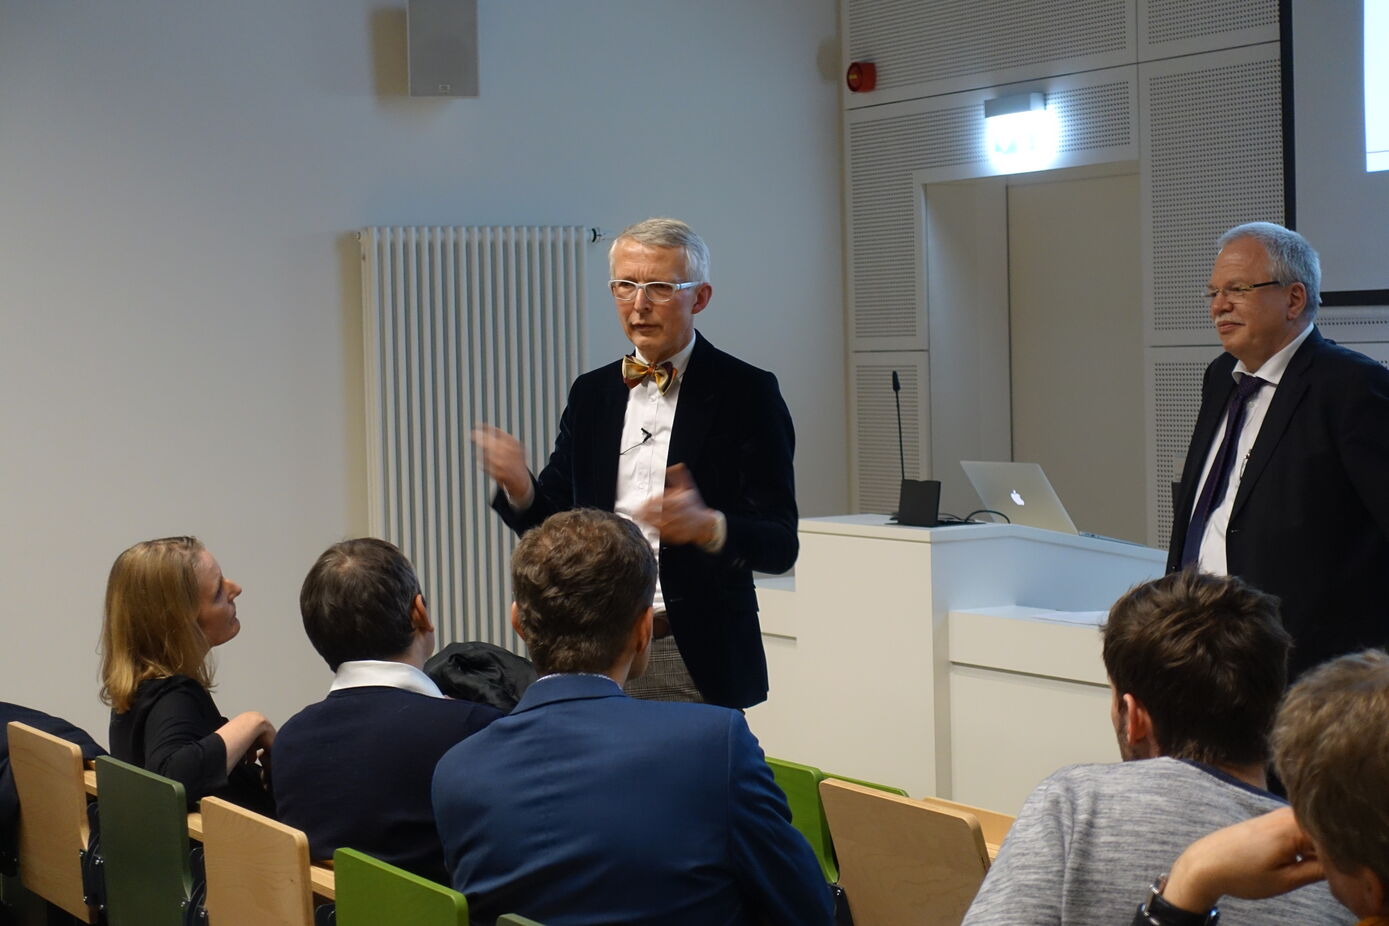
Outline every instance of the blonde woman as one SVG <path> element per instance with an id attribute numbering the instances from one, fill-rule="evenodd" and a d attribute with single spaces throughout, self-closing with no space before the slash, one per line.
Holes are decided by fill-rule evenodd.
<path id="1" fill-rule="evenodd" d="M 251 710 L 228 720 L 220 714 L 210 694 L 213 673 L 207 659 L 211 649 L 234 638 L 240 629 L 235 602 L 242 588 L 224 577 L 217 562 L 195 537 L 173 537 L 139 543 L 123 552 L 115 561 L 108 580 L 102 636 L 102 700 L 111 706 L 110 743 L 113 756 L 183 783 L 190 805 L 209 793 L 265 813 L 274 812 L 259 762 L 267 764 L 275 730 L 263 714 Z"/>

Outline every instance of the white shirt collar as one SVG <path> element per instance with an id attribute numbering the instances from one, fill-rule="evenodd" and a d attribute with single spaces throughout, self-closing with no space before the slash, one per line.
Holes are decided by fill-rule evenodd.
<path id="1" fill-rule="evenodd" d="M 424 672 L 408 664 L 381 660 L 359 660 L 340 663 L 329 692 L 358 687 L 389 687 L 401 689 L 436 698 L 445 697 L 435 683 Z"/>
<path id="2" fill-rule="evenodd" d="M 678 375 L 683 376 L 687 368 L 689 358 L 692 352 L 696 338 L 695 334 L 692 330 L 689 342 L 679 351 L 668 359 L 675 369 Z M 634 356 L 643 363 L 650 363 L 638 350 L 634 348 Z"/>
<path id="3" fill-rule="evenodd" d="M 1276 386 L 1285 372 L 1293 356 L 1315 327 L 1314 323 L 1309 323 L 1293 340 L 1269 358 L 1254 374 L 1266 382 Z M 1232 370 L 1232 377 L 1238 382 L 1242 376 L 1251 372 L 1241 359 Z"/>

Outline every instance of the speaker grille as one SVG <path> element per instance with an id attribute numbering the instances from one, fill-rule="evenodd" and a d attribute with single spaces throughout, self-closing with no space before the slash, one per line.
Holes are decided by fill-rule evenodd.
<path id="1" fill-rule="evenodd" d="M 1278 0 L 1147 0 L 1147 43 L 1151 45 L 1197 38 L 1204 38 L 1233 31 L 1278 24 Z"/>
<path id="2" fill-rule="evenodd" d="M 1131 142 L 1133 120 L 1130 113 L 1129 82 L 1119 82 L 1056 92 L 1048 95 L 1048 106 L 1057 112 L 1060 124 L 1066 127 L 1058 149 L 1063 153 L 1127 145 Z"/>
<path id="3" fill-rule="evenodd" d="M 916 478 L 921 471 L 922 450 L 921 409 L 925 353 L 919 353 L 914 361 L 906 363 L 877 358 L 871 354 L 855 355 L 857 482 L 857 512 L 890 513 L 896 510 L 899 497 L 901 469 L 897 439 L 896 413 L 891 383 L 891 372 L 896 369 L 900 376 L 904 459 L 908 477 Z"/>
<path id="4" fill-rule="evenodd" d="M 1249 220 L 1283 221 L 1283 192 L 1280 71 L 1277 59 L 1202 68 L 1145 80 L 1142 107 L 1149 115 L 1144 164 L 1150 176 L 1150 256 L 1153 285 L 1153 331 L 1197 331 L 1211 336 L 1207 306 L 1199 294 L 1209 275 L 1216 237 L 1232 226 Z"/>
<path id="5" fill-rule="evenodd" d="M 885 2 L 881 0 L 849 0 L 847 7 L 848 38 L 846 45 L 850 60 L 871 60 L 877 64 L 879 90 L 1023 67 L 1050 66 L 1061 60 L 1125 51 L 1129 40 L 1129 3 L 1125 0 L 1031 0 L 1025 4 L 1010 0 L 934 0 L 930 2 Z"/>
<path id="6" fill-rule="evenodd" d="M 1208 363 L 1197 361 L 1157 361 L 1154 366 L 1154 391 L 1152 400 L 1155 406 L 1154 450 L 1155 454 L 1153 497 L 1156 501 L 1156 513 L 1150 542 L 1158 546 L 1165 546 L 1170 535 L 1173 520 L 1171 484 L 1180 478 L 1185 456 L 1199 410 L 1202 376 Z M 1212 350 L 1212 358 L 1219 352 Z"/>
<path id="7" fill-rule="evenodd" d="M 917 339 L 923 319 L 917 305 L 915 241 L 916 200 L 910 177 L 913 170 L 974 162 L 983 146 L 982 116 L 976 104 L 853 124 L 849 129 L 852 241 L 851 269 L 854 336 Z"/>

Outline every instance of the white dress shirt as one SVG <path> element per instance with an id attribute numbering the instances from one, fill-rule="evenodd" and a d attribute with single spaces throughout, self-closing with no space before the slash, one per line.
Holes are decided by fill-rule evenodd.
<path id="1" fill-rule="evenodd" d="M 1201 540 L 1198 563 L 1202 571 L 1219 575 L 1228 574 L 1226 538 L 1229 521 L 1245 467 L 1277 387 L 1293 355 L 1310 334 L 1315 325 L 1309 324 L 1287 345 L 1272 356 L 1253 374 L 1267 382 L 1247 401 L 1243 424 L 1235 447 L 1236 459 L 1225 493 L 1220 503 L 1211 513 Z M 1217 451 L 1224 437 L 1226 424 L 1223 419 L 1212 440 L 1195 497 L 1199 499 L 1200 491 L 1209 475 Z M 1242 360 L 1231 370 L 1235 381 L 1251 373 Z"/>
<path id="2" fill-rule="evenodd" d="M 676 371 L 676 379 L 663 396 L 650 375 L 630 390 L 625 413 L 618 460 L 615 513 L 634 521 L 650 544 L 659 564 L 660 538 L 658 528 L 636 519 L 636 514 L 649 499 L 663 495 L 672 427 L 684 377 L 694 345 L 693 332 L 690 340 L 680 351 L 669 359 Z M 656 612 L 664 612 L 664 599 L 658 575 L 653 606 Z M 636 350 L 636 357 L 644 363 L 650 363 Z"/>
<path id="3" fill-rule="evenodd" d="M 358 687 L 389 687 L 401 689 L 441 699 L 445 697 L 433 680 L 414 666 L 399 662 L 378 660 L 359 660 L 340 663 L 329 692 Z"/>

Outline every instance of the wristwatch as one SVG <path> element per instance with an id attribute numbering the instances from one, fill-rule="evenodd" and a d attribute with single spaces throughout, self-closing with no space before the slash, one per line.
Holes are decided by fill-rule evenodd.
<path id="1" fill-rule="evenodd" d="M 1153 926 L 1216 926 L 1219 922 L 1220 914 L 1218 908 L 1214 907 L 1203 913 L 1187 911 L 1172 905 L 1161 895 L 1166 886 L 1168 875 L 1164 873 L 1150 885 L 1148 899 L 1138 908 L 1138 915 L 1135 919 L 1135 926 L 1146 924 Z"/>

